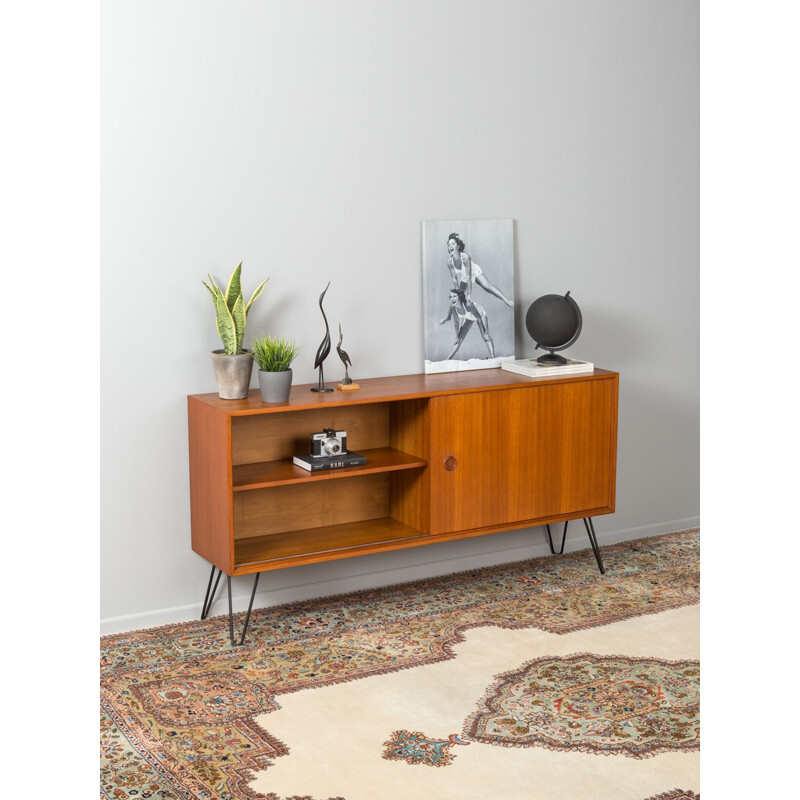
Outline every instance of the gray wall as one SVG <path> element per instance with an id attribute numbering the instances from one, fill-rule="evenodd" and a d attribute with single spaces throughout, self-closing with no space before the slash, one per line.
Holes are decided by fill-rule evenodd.
<path id="1" fill-rule="evenodd" d="M 241 259 L 246 294 L 266 275 L 272 279 L 249 316 L 249 335 L 263 330 L 292 336 L 304 346 L 295 371 L 297 383 L 314 381 L 313 356 L 323 333 L 315 301 L 330 279 L 326 309 L 332 322 L 342 321 L 355 378 L 419 372 L 422 366 L 420 220 L 514 218 L 516 230 L 517 357 L 534 352 L 522 324 L 527 306 L 541 294 L 571 290 L 584 312 L 583 335 L 569 354 L 621 372 L 617 514 L 596 521 L 601 543 L 694 525 L 699 516 L 699 229 L 699 25 L 697 0 L 389 0 L 382 2 L 283 0 L 119 0 L 102 4 L 102 381 L 101 546 L 103 630 L 113 631 L 196 615 L 210 567 L 190 550 L 186 394 L 215 391 L 208 351 L 218 346 L 209 297 L 200 282 L 208 271 L 223 282 Z M 407 579 L 544 553 L 544 535 L 539 528 L 268 574 L 257 602 L 264 604 Z M 250 580 L 236 579 L 233 587 L 240 605 Z M 587 546 L 576 525 L 567 547 Z M 329 360 L 330 377 L 338 377 L 336 359 Z"/>

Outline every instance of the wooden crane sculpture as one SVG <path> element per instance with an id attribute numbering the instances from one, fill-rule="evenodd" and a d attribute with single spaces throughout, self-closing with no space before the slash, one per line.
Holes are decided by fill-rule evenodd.
<path id="1" fill-rule="evenodd" d="M 341 347 L 343 340 L 343 335 L 341 325 L 339 322 L 339 341 L 336 348 L 337 352 L 345 367 L 345 376 L 342 381 L 342 385 L 348 385 L 352 384 L 352 380 L 348 374 L 348 366 L 352 366 L 352 363 L 348 354 Z"/>
<path id="2" fill-rule="evenodd" d="M 318 349 L 315 358 L 314 367 L 319 369 L 318 378 L 318 386 L 312 386 L 310 391 L 321 392 L 332 392 L 333 388 L 325 386 L 324 382 L 323 363 L 329 354 L 331 349 L 331 342 L 328 323 L 322 304 L 325 295 L 330 285 L 330 281 L 319 298 L 319 305 L 325 324 L 326 331 L 325 336 Z"/>
<path id="3" fill-rule="evenodd" d="M 339 341 L 336 348 L 337 352 L 345 367 L 345 376 L 343 380 L 337 384 L 337 388 L 344 391 L 349 390 L 356 390 L 360 388 L 359 384 L 353 382 L 348 373 L 348 366 L 353 366 L 348 353 L 341 348 L 343 337 L 341 323 L 339 323 Z"/>

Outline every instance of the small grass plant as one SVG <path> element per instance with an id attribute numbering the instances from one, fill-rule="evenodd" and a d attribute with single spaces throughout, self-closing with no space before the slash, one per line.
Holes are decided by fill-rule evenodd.
<path id="1" fill-rule="evenodd" d="M 289 370 L 301 347 L 296 345 L 293 339 L 262 334 L 251 341 L 251 351 L 260 371 L 269 372 L 283 372 Z"/>

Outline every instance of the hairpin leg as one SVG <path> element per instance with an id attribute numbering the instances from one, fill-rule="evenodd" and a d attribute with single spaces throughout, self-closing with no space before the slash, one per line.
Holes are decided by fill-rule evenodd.
<path id="1" fill-rule="evenodd" d="M 564 521 L 564 526 L 562 540 L 560 550 L 556 553 L 551 536 L 550 525 L 546 523 L 546 527 L 548 538 L 551 554 L 563 554 L 567 530 L 569 520 Z"/>
<path id="2" fill-rule="evenodd" d="M 216 568 L 213 564 L 203 605 L 201 615 L 201 620 L 205 620 L 208 616 L 217 588 L 222 572 L 220 569 L 218 573 L 214 585 L 212 592 L 212 583 L 216 569 Z"/>
<path id="3" fill-rule="evenodd" d="M 593 524 L 591 517 L 587 517 L 583 519 L 597 563 L 601 574 L 605 574 L 605 570 L 598 546 Z"/>
<path id="4" fill-rule="evenodd" d="M 233 618 L 231 588 L 231 579 L 228 575 L 228 594 L 229 616 L 229 623 L 230 641 L 233 646 L 243 646 L 250 619 L 254 599 L 260 575 L 260 573 L 256 573 L 252 591 L 241 637 L 238 642 L 234 639 Z"/>

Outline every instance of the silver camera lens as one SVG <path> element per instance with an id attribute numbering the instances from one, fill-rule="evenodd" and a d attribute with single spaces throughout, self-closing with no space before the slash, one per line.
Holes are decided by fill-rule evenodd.
<path id="1" fill-rule="evenodd" d="M 323 449 L 327 454 L 332 455 L 337 455 L 341 450 L 340 442 L 336 439 L 326 439 L 323 445 Z"/>

